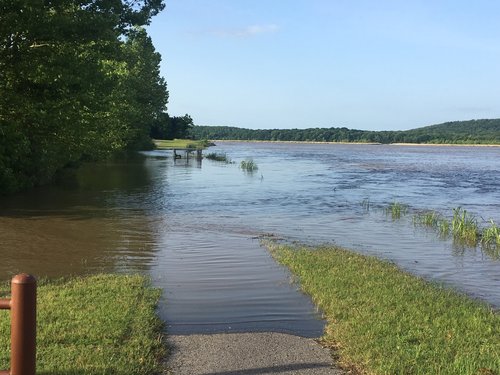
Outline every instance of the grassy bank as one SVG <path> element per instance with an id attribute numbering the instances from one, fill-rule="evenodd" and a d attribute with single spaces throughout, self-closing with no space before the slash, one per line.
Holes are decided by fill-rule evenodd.
<path id="1" fill-rule="evenodd" d="M 208 147 L 213 144 L 205 140 L 195 141 L 197 140 L 183 139 L 176 139 L 172 140 L 154 140 L 154 145 L 159 149 L 184 149 L 188 148 L 197 149 L 202 149 Z"/>
<path id="2" fill-rule="evenodd" d="M 150 287 L 148 281 L 141 276 L 109 275 L 99 275 L 83 278 L 44 283 L 38 287 L 37 340 L 37 374 L 56 374 L 60 375 L 79 374 L 155 374 L 161 371 L 160 360 L 164 355 L 161 333 L 161 323 L 155 313 L 155 307 L 161 292 Z M 0 320 L 0 369 L 6 369 L 9 365 L 10 345 L 9 336 L 10 322 L 8 311 L 3 311 Z M 4 297 L 9 289 L 7 285 L 3 285 L 2 290 Z"/>
<path id="3" fill-rule="evenodd" d="M 347 367 L 356 368 L 366 373 L 389 374 L 498 374 L 500 370 L 500 316 L 488 307 L 450 290 L 432 284 L 403 272 L 393 265 L 371 257 L 363 256 L 338 248 L 305 248 L 269 243 L 268 247 L 275 258 L 290 269 L 298 278 L 302 288 L 324 312 L 328 323 L 324 339 L 326 344 L 336 349 L 342 364 Z"/>

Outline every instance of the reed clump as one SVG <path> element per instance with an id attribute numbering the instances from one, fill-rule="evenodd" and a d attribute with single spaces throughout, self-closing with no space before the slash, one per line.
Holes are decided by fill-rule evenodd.
<path id="1" fill-rule="evenodd" d="M 233 162 L 227 155 L 226 153 L 218 153 L 212 152 L 214 153 L 210 153 L 204 156 L 207 159 L 220 162 L 223 162 L 227 164 L 232 164 Z"/>
<path id="2" fill-rule="evenodd" d="M 389 205 L 390 206 L 386 208 L 386 213 L 387 215 L 391 215 L 392 220 L 397 220 L 404 216 L 408 213 L 408 206 L 399 202 L 395 201 Z"/>
<path id="3" fill-rule="evenodd" d="M 496 223 L 491 219 L 488 227 L 480 229 L 477 218 L 461 207 L 453 208 L 453 216 L 451 221 L 447 219 L 440 214 L 434 211 L 430 211 L 417 214 L 412 218 L 415 225 L 430 227 L 438 231 L 442 237 L 446 237 L 451 234 L 455 243 L 472 247 L 480 245 L 491 253 L 491 251 L 500 248 L 500 229 Z"/>
<path id="4" fill-rule="evenodd" d="M 448 236 L 450 232 L 450 224 L 448 220 L 436 211 L 427 211 L 416 214 L 413 218 L 413 222 L 415 225 L 428 227 L 434 229 L 438 231 L 442 237 Z"/>
<path id="5" fill-rule="evenodd" d="M 468 212 L 468 211 L 460 207 L 453 209 L 453 217 L 451 223 L 451 230 L 454 240 L 471 246 L 475 246 L 477 244 L 480 237 L 480 233 L 476 217 Z"/>
<path id="6" fill-rule="evenodd" d="M 491 219 L 490 220 L 490 226 L 483 229 L 481 235 L 481 242 L 484 246 L 493 247 L 500 247 L 500 229 L 498 225 Z"/>
<path id="7" fill-rule="evenodd" d="M 241 169 L 247 172 L 254 172 L 258 170 L 258 166 L 256 162 L 253 161 L 253 159 L 249 159 L 241 161 L 240 166 Z"/>

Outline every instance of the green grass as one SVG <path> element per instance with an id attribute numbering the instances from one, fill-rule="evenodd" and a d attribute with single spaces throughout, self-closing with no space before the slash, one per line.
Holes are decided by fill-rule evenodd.
<path id="1" fill-rule="evenodd" d="M 438 213 L 434 211 L 429 211 L 427 212 L 423 212 L 416 215 L 413 217 L 414 224 L 433 228 L 437 228 L 439 224 L 440 220 L 442 220 L 442 216 Z"/>
<path id="2" fill-rule="evenodd" d="M 396 201 L 392 203 L 386 208 L 386 214 L 392 216 L 390 217 L 394 220 L 400 219 L 403 215 L 404 217 L 408 212 L 408 206 Z"/>
<path id="3" fill-rule="evenodd" d="M 254 172 L 258 170 L 258 166 L 252 159 L 248 159 L 248 160 L 241 161 L 240 166 L 241 169 L 247 172 Z"/>
<path id="4" fill-rule="evenodd" d="M 478 242 L 480 237 L 480 233 L 477 222 L 477 219 L 466 210 L 459 207 L 454 209 L 453 210 L 453 217 L 451 223 L 451 232 L 455 241 L 462 243 L 469 246 L 475 246 Z"/>
<path id="5" fill-rule="evenodd" d="M 434 229 L 438 231 L 442 237 L 447 237 L 450 232 L 450 224 L 448 220 L 440 214 L 434 211 L 429 211 L 423 212 L 417 214 L 413 216 L 413 221 L 415 225 L 428 227 Z"/>
<path id="6" fill-rule="evenodd" d="M 490 226 L 483 229 L 481 237 L 481 241 L 483 245 L 487 246 L 491 246 L 500 247 L 500 229 L 493 220 L 490 220 Z"/>
<path id="7" fill-rule="evenodd" d="M 401 271 L 393 264 L 338 248 L 321 247 L 313 249 L 268 243 L 271 252 L 278 261 L 287 266 L 298 279 L 303 289 L 323 311 L 328 322 L 323 340 L 325 344 L 335 349 L 343 365 L 366 373 L 383 374 L 498 374 L 500 370 L 500 316 L 490 308 L 455 292 L 430 283 Z"/>
<path id="8" fill-rule="evenodd" d="M 476 217 L 460 207 L 453 209 L 453 217 L 451 222 L 435 211 L 430 211 L 416 214 L 413 218 L 414 225 L 426 226 L 437 230 L 444 237 L 451 234 L 455 243 L 459 245 L 465 245 L 471 247 L 475 247 L 480 243 L 483 248 L 488 251 L 488 254 L 493 255 L 497 254 L 500 247 L 500 229 L 494 221 L 490 219 L 490 225 L 484 228 L 480 229 Z"/>
<path id="9" fill-rule="evenodd" d="M 90 277 L 44 283 L 38 288 L 37 335 L 37 374 L 79 375 L 84 374 L 158 374 L 162 369 L 159 361 L 165 356 L 161 332 L 161 323 L 155 313 L 155 307 L 160 295 L 160 291 L 152 288 L 144 277 L 136 275 L 99 275 Z M 10 321 L 8 312 L 4 310 L 0 323 L 0 368 L 5 369 L 9 367 L 9 353 L 10 349 L 9 333 Z M 1 291 L 8 290 L 5 284 Z"/>
<path id="10" fill-rule="evenodd" d="M 202 140 L 203 141 L 196 141 L 188 139 L 176 139 L 172 140 L 154 140 L 154 143 L 157 149 L 176 149 L 174 148 L 182 149 L 189 148 L 196 149 L 205 148 L 209 146 L 206 141 Z"/>

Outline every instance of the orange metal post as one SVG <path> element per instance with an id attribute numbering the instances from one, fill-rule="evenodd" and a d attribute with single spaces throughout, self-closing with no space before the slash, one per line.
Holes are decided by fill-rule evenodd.
<path id="1" fill-rule="evenodd" d="M 36 280 L 33 276 L 26 274 L 20 274 L 13 277 L 11 287 L 12 291 L 11 302 L 11 364 L 10 375 L 35 375 L 36 369 Z"/>

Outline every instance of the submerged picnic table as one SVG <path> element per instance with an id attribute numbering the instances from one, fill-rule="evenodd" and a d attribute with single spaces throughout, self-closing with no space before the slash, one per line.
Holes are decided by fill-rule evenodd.
<path id="1" fill-rule="evenodd" d="M 179 159 L 183 157 L 181 155 L 177 153 L 177 151 L 181 151 L 185 152 L 185 155 L 186 159 L 189 159 L 189 155 L 193 152 L 196 151 L 196 158 L 197 160 L 201 160 L 202 158 L 202 149 L 188 148 L 175 148 L 174 147 L 173 152 L 174 159 Z"/>

